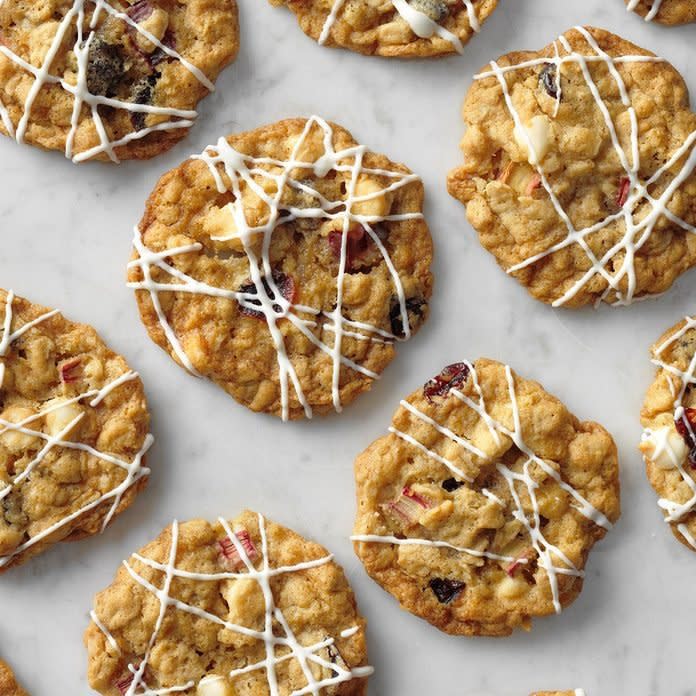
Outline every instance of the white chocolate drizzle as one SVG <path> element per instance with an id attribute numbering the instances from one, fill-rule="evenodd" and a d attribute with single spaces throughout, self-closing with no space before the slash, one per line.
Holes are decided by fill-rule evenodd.
<path id="1" fill-rule="evenodd" d="M 270 696 L 279 696 L 287 691 L 279 684 L 276 668 L 278 664 L 293 660 L 297 662 L 307 682 L 306 686 L 292 691 L 289 696 L 320 696 L 327 688 L 370 676 L 374 670 L 370 666 L 350 667 L 338 660 L 331 662 L 320 653 L 329 648 L 336 650 L 336 638 L 329 636 L 312 645 L 302 645 L 293 631 L 282 610 L 277 606 L 270 581 L 279 576 L 320 567 L 333 561 L 333 554 L 290 566 L 270 567 L 265 519 L 259 513 L 258 520 L 261 541 L 261 566 L 257 569 L 237 537 L 224 518 L 218 520 L 239 555 L 243 568 L 240 572 L 200 573 L 182 570 L 176 567 L 179 535 L 179 526 L 176 520 L 171 525 L 171 541 L 167 563 L 162 563 L 135 553 L 132 558 L 143 565 L 163 573 L 162 586 L 158 587 L 141 575 L 128 560 L 123 564 L 132 579 L 145 590 L 157 598 L 160 608 L 144 655 L 135 663 L 130 663 L 127 668 L 133 678 L 124 696 L 148 696 L 187 691 L 196 685 L 195 680 L 165 689 L 151 687 L 145 682 L 144 675 L 149 663 L 166 615 L 170 609 L 183 612 L 215 624 L 227 630 L 263 642 L 266 657 L 258 662 L 230 671 L 227 677 L 233 684 L 236 678 L 252 672 L 265 671 Z M 233 622 L 201 608 L 177 599 L 171 596 L 172 581 L 177 578 L 205 583 L 232 580 L 255 581 L 263 597 L 265 608 L 263 630 L 253 629 Z M 105 624 L 93 610 L 92 619 L 119 656 L 123 651 Z M 340 638 L 347 639 L 359 632 L 360 626 L 348 626 L 339 633 Z M 333 676 L 317 679 L 312 670 L 313 665 L 329 671 Z M 278 656 L 275 651 L 283 648 L 283 654 Z"/>
<path id="2" fill-rule="evenodd" d="M 662 358 L 665 351 L 691 331 L 696 330 L 696 316 L 690 317 L 686 316 L 682 327 L 654 349 L 652 363 L 666 372 L 665 378 L 674 397 L 673 423 L 682 422 L 691 438 L 696 442 L 696 433 L 685 413 L 683 402 L 688 389 L 696 387 L 696 351 L 692 357 L 686 370 L 682 371 Z M 662 497 L 658 502 L 659 507 L 663 510 L 665 522 L 676 524 L 676 528 L 691 547 L 696 551 L 696 541 L 685 524 L 681 522 L 686 516 L 696 511 L 696 480 L 687 470 L 688 463 L 685 458 L 677 457 L 669 445 L 663 444 L 674 466 L 678 471 L 685 485 L 692 494 L 686 501 L 681 503 Z M 643 435 L 644 440 L 655 436 L 650 429 L 645 429 Z M 675 428 L 670 423 L 670 431 Z"/>
<path id="3" fill-rule="evenodd" d="M 495 61 L 490 62 L 491 69 L 475 76 L 477 80 L 496 78 L 502 89 L 506 105 L 520 138 L 526 141 L 530 164 L 536 169 L 542 185 L 567 232 L 563 240 L 507 269 L 509 274 L 522 270 L 562 249 L 578 245 L 590 261 L 589 269 L 551 304 L 555 307 L 562 306 L 571 300 L 595 278 L 600 277 L 608 285 L 595 304 L 606 302 L 615 306 L 627 305 L 646 296 L 635 297 L 636 285 L 636 254 L 645 246 L 662 216 L 688 233 L 696 234 L 696 227 L 672 213 L 668 206 L 680 188 L 696 169 L 696 130 L 692 132 L 660 168 L 646 181 L 641 180 L 639 173 L 641 167 L 638 118 L 627 88 L 617 66 L 628 63 L 663 62 L 659 57 L 640 55 L 611 56 L 601 48 L 589 31 L 583 27 L 575 27 L 587 43 L 591 52 L 588 56 L 574 51 L 564 35 L 554 42 L 554 56 L 524 61 L 510 66 L 501 66 Z M 604 121 L 614 150 L 625 173 L 628 189 L 624 201 L 617 212 L 584 229 L 576 229 L 560 201 L 543 167 L 543 158 L 537 157 L 533 141 L 514 104 L 506 74 L 539 66 L 554 65 L 556 73 L 556 84 L 560 84 L 562 67 L 567 64 L 577 65 Z M 630 152 L 626 152 L 620 141 L 616 126 L 617 118 L 610 113 L 589 67 L 597 63 L 605 65 L 618 91 L 630 125 Z M 587 241 L 592 235 L 621 220 L 626 228 L 623 237 L 600 257 L 596 256 Z M 649 190 L 678 165 L 678 171 L 657 199 L 652 196 Z M 560 109 L 562 90 L 557 89 L 555 117 Z M 651 208 L 646 215 L 638 206 L 646 202 Z M 620 288 L 625 281 L 626 289 Z"/>
<path id="4" fill-rule="evenodd" d="M 464 47 L 459 37 L 414 7 L 406 0 L 391 0 L 392 5 L 399 15 L 409 26 L 412 32 L 420 38 L 427 39 L 436 36 L 452 44 L 455 49 L 459 54 L 463 53 Z M 334 4 L 323 26 L 318 42 L 323 45 L 329 38 L 333 27 L 338 19 L 340 12 L 345 4 L 346 0 L 334 0 Z M 477 34 L 480 30 L 480 23 L 476 11 L 473 0 L 460 0 L 465 6 L 471 30 Z"/>
<path id="5" fill-rule="evenodd" d="M 92 389 L 75 396 L 50 405 L 40 411 L 17 422 L 12 422 L 0 417 L 0 435 L 7 433 L 17 433 L 43 441 L 43 445 L 33 459 L 9 482 L 0 480 L 0 502 L 13 492 L 14 488 L 29 478 L 34 471 L 43 464 L 47 456 L 57 448 L 84 452 L 104 463 L 123 470 L 125 475 L 119 484 L 42 529 L 8 554 L 0 556 L 0 568 L 9 564 L 14 558 L 85 514 L 107 502 L 112 503 L 102 523 L 102 531 L 106 528 L 115 514 L 126 491 L 138 481 L 149 474 L 150 470 L 143 465 L 143 459 L 154 440 L 151 434 L 147 435 L 139 452 L 129 461 L 97 449 L 87 444 L 66 439 L 71 431 L 85 416 L 84 412 L 79 413 L 55 434 L 50 435 L 41 431 L 41 423 L 44 417 L 72 404 L 80 403 L 95 409 L 108 394 L 123 384 L 139 378 L 136 372 L 128 371 L 99 389 Z M 4 363 L 12 343 L 32 328 L 57 314 L 58 310 L 49 311 L 36 319 L 12 330 L 14 293 L 11 289 L 7 294 L 0 350 L 0 391 L 4 381 L 5 367 Z M 36 423 L 39 429 L 31 426 Z"/>
<path id="6" fill-rule="evenodd" d="M 647 22 L 653 21 L 658 15 L 662 5 L 663 0 L 653 0 L 652 5 L 648 13 L 645 15 L 644 20 Z M 641 0 L 629 0 L 627 7 L 627 11 L 635 11 L 638 7 Z"/>
<path id="7" fill-rule="evenodd" d="M 65 156 L 77 163 L 105 153 L 114 163 L 119 161 L 114 149 L 146 137 L 152 133 L 191 127 L 197 115 L 196 111 L 148 104 L 141 104 L 89 93 L 87 86 L 88 56 L 90 46 L 95 38 L 97 25 L 102 12 L 122 21 L 170 58 L 175 59 L 204 86 L 210 91 L 214 91 L 214 85 L 202 71 L 106 0 L 75 0 L 58 25 L 56 32 L 40 65 L 33 65 L 0 42 L 0 53 L 35 78 L 23 105 L 21 118 L 15 128 L 6 106 L 0 100 L 0 118 L 9 135 L 19 143 L 23 142 L 30 122 L 33 106 L 40 91 L 47 85 L 58 85 L 73 98 L 73 108 L 70 128 L 66 137 Z M 152 126 L 133 130 L 118 140 L 111 141 L 106 126 L 99 112 L 99 107 L 107 107 L 124 110 L 133 114 L 149 114 L 168 118 Z M 75 25 L 76 39 L 73 49 L 77 66 L 75 84 L 51 73 L 51 67 L 73 24 Z M 76 152 L 74 146 L 75 137 L 85 108 L 89 112 L 100 142 L 88 150 Z M 93 6 L 91 19 L 87 21 L 87 8 Z"/>
<path id="8" fill-rule="evenodd" d="M 344 338 L 385 343 L 406 340 L 412 335 L 405 294 L 399 273 L 377 231 L 377 224 L 388 221 L 396 222 L 422 219 L 424 215 L 418 211 L 383 215 L 365 214 L 353 209 L 356 204 L 376 199 L 418 180 L 417 175 L 365 167 L 363 163 L 366 147 L 359 144 L 337 152 L 333 147 L 333 128 L 319 116 L 312 116 L 307 122 L 287 161 L 253 157 L 237 151 L 223 138 L 194 158 L 206 163 L 220 193 L 229 192 L 223 174 L 230 180 L 230 191 L 236 198 L 224 208 L 229 212 L 230 233 L 213 239 L 217 241 L 240 239 L 249 263 L 249 277 L 256 291 L 248 293 L 220 288 L 196 279 L 167 263 L 166 259 L 202 251 L 202 244 L 195 243 L 154 252 L 147 247 L 139 229 L 135 229 L 133 244 L 139 256 L 128 267 L 141 269 L 144 278 L 140 281 L 127 283 L 129 288 L 148 292 L 164 334 L 179 362 L 192 374 L 200 376 L 163 311 L 159 297 L 160 293 L 191 293 L 235 301 L 263 316 L 277 354 L 283 420 L 289 417 L 290 388 L 294 390 L 307 418 L 312 418 L 312 409 L 304 394 L 298 375 L 287 353 L 284 336 L 279 327 L 280 320 L 287 320 L 320 351 L 329 356 L 333 364 L 331 389 L 333 405 L 337 413 L 342 410 L 339 383 L 341 366 L 378 380 L 378 374 L 343 355 L 341 349 Z M 341 248 L 336 281 L 336 306 L 332 312 L 323 312 L 316 308 L 290 302 L 282 296 L 272 276 L 270 250 L 273 233 L 280 226 L 301 218 L 339 221 L 342 226 Z M 349 230 L 354 223 L 361 225 L 378 250 L 387 268 L 398 301 L 403 336 L 397 336 L 383 328 L 345 318 L 342 312 L 344 285 L 348 259 L 347 244 Z M 301 181 L 291 176 L 294 169 L 324 178 L 329 172 L 350 173 L 345 199 L 327 200 L 305 180 Z M 242 182 L 261 199 L 267 211 L 267 223 L 252 227 L 247 221 L 241 189 Z M 321 128 L 324 152 L 318 159 L 311 162 L 300 159 L 301 150 L 313 128 Z M 303 191 L 318 202 L 314 207 L 284 209 L 280 200 L 288 189 Z M 361 195 L 356 194 L 357 179 L 363 174 L 387 179 L 388 185 Z M 157 282 L 151 277 L 154 268 L 169 275 L 170 282 Z M 273 183 L 275 193 L 268 194 L 254 177 Z M 250 242 L 259 235 L 263 236 L 261 255 L 257 253 Z M 322 340 L 322 331 L 328 332 L 332 340 Z M 317 318 L 330 320 L 318 323 Z"/>
<path id="9" fill-rule="evenodd" d="M 495 462 L 497 471 L 502 475 L 508 486 L 515 508 L 512 514 L 525 528 L 537 557 L 538 566 L 545 570 L 551 591 L 554 608 L 558 614 L 562 610 L 557 575 L 569 575 L 581 578 L 585 575 L 567 556 L 563 551 L 545 538 L 541 528 L 541 518 L 536 493 L 538 486 L 531 472 L 532 466 L 538 467 L 558 484 L 573 500 L 572 507 L 582 516 L 606 530 L 613 526 L 607 517 L 564 480 L 556 470 L 533 452 L 523 439 L 513 375 L 509 366 L 505 366 L 510 402 L 512 429 L 487 413 L 475 368 L 472 363 L 464 360 L 478 396 L 475 401 L 456 388 L 449 390 L 450 397 L 457 398 L 480 417 L 496 435 L 509 438 L 526 458 L 521 472 L 514 471 L 502 462 Z M 351 537 L 352 541 L 401 545 L 418 545 L 449 549 L 477 557 L 523 564 L 529 562 L 524 557 L 512 558 L 488 552 L 459 548 L 448 543 L 431 539 L 411 538 L 401 539 L 391 536 L 357 534 Z M 415 408 L 412 404 L 408 404 L 408 409 L 411 414 L 430 425 L 439 433 L 486 463 L 493 461 L 489 455 L 474 447 L 468 438 L 456 435 Z M 451 469 L 439 456 L 411 437 L 403 438 L 404 433 L 389 430 L 416 447 L 430 457 Z M 519 490 L 526 492 L 531 504 L 531 513 L 525 512 Z M 485 489 L 480 492 L 494 503 L 504 506 L 504 501 Z M 461 477 L 468 482 L 472 481 L 471 477 Z"/>

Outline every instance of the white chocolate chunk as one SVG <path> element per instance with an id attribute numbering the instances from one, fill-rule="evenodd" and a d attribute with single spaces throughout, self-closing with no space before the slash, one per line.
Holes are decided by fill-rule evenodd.
<path id="1" fill-rule="evenodd" d="M 50 411 L 44 417 L 48 434 L 53 436 L 57 435 L 69 425 L 73 421 L 81 416 L 83 412 L 81 407 L 75 402 L 67 403 Z M 63 399 L 57 399 L 47 405 L 50 407 L 59 403 Z M 63 438 L 67 437 L 74 429 L 76 424 L 68 431 L 63 434 Z"/>
<path id="2" fill-rule="evenodd" d="M 225 677 L 217 675 L 210 675 L 203 678 L 199 683 L 196 690 L 196 696 L 235 696 L 234 690 Z"/>
<path id="3" fill-rule="evenodd" d="M 506 599 L 514 599 L 521 596 L 527 592 L 529 588 L 528 584 L 522 577 L 513 577 L 507 576 L 499 583 L 496 590 L 498 595 Z"/>
<path id="4" fill-rule="evenodd" d="M 549 150 L 550 144 L 550 122 L 547 116 L 543 115 L 538 115 L 533 117 L 530 124 L 521 128 L 516 126 L 514 130 L 514 137 L 517 144 L 526 155 L 529 162 L 532 166 L 536 166 L 541 163 Z"/>
<path id="5" fill-rule="evenodd" d="M 655 430 L 646 429 L 643 434 L 640 448 L 646 459 L 653 463 L 660 468 L 667 470 L 674 468 L 684 463 L 688 454 L 688 448 L 684 440 L 672 426 L 666 426 Z"/>

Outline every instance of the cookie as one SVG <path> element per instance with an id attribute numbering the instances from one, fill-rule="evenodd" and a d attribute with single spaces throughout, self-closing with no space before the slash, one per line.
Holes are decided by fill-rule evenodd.
<path id="1" fill-rule="evenodd" d="M 648 478 L 659 497 L 658 504 L 677 539 L 696 552 L 696 316 L 686 318 L 667 331 L 651 348 L 652 363 L 658 367 L 655 379 L 648 390 L 641 413 L 641 422 L 644 428 L 640 449 L 644 456 Z"/>
<path id="2" fill-rule="evenodd" d="M 145 465 L 145 455 L 153 441 L 148 433 L 149 416 L 141 381 L 121 357 L 108 348 L 90 326 L 71 322 L 55 310 L 49 310 L 0 289 L 0 573 L 27 560 L 60 541 L 72 541 L 98 533 L 131 504 L 148 479 L 149 470 Z"/>
<path id="3" fill-rule="evenodd" d="M 84 637 L 89 656 L 89 683 L 94 690 L 106 696 L 131 696 L 136 693 L 177 693 L 186 696 L 265 696 L 269 694 L 310 694 L 314 696 L 352 696 L 365 694 L 371 668 L 366 666 L 365 622 L 357 610 L 354 596 L 342 570 L 323 547 L 247 510 L 233 520 L 175 522 L 156 539 L 122 565 L 112 585 L 96 596 L 92 620 Z"/>
<path id="4" fill-rule="evenodd" d="M 40 2 L 6 0 L 0 4 L 0 132 L 17 140 L 52 150 L 60 150 L 75 162 L 97 160 L 147 159 L 167 150 L 186 135 L 196 118 L 196 103 L 214 89 L 214 82 L 221 70 L 235 58 L 240 44 L 236 0 L 47 0 Z"/>
<path id="5" fill-rule="evenodd" d="M 604 302 L 619 306 L 666 291 L 678 276 L 696 264 L 696 115 L 691 111 L 687 87 L 678 72 L 662 59 L 602 29 L 576 27 L 539 52 L 515 52 L 494 61 L 477 76 L 462 108 L 467 130 L 461 143 L 465 164 L 449 173 L 448 192 L 467 206 L 467 216 L 485 249 L 537 299 L 552 305 L 573 307 Z"/>
<path id="6" fill-rule="evenodd" d="M 19 686 L 12 671 L 6 663 L 0 660 L 0 696 L 28 696 L 27 692 Z"/>
<path id="7" fill-rule="evenodd" d="M 141 317 L 152 339 L 192 374 L 211 379 L 247 408 L 291 419 L 340 409 L 369 387 L 395 355 L 395 344 L 409 338 L 427 317 L 431 286 L 432 241 L 422 214 L 423 185 L 408 169 L 360 146 L 346 130 L 316 117 L 288 120 L 220 140 L 162 177 L 151 196 L 134 239 L 134 256 L 129 266 L 129 287 L 135 289 Z"/>
<path id="8" fill-rule="evenodd" d="M 684 24 L 696 21 L 696 0 L 625 0 L 628 10 L 638 13 L 642 17 L 647 21 L 655 21 L 667 25 L 677 25 Z"/>
<path id="9" fill-rule="evenodd" d="M 383 0 L 379 3 L 368 0 L 270 0 L 272 5 L 285 6 L 295 14 L 303 31 L 321 45 L 346 48 L 363 54 L 407 58 L 440 56 L 463 52 L 464 46 L 474 34 L 479 32 L 483 23 L 495 10 L 499 0 Z"/>
<path id="10" fill-rule="evenodd" d="M 530 696 L 585 696 L 585 692 L 582 688 L 569 691 L 554 691 L 536 692 Z"/>
<path id="11" fill-rule="evenodd" d="M 585 565 L 592 546 L 610 529 L 620 514 L 617 450 L 611 435 L 596 422 L 581 422 L 539 384 L 520 377 L 506 365 L 487 359 L 450 365 L 405 400 L 394 415 L 388 434 L 375 442 L 355 460 L 358 510 L 353 539 L 356 552 L 371 577 L 400 602 L 403 608 L 449 634 L 503 636 L 519 627 L 530 630 L 533 618 L 560 612 L 577 597 L 583 586 Z"/>

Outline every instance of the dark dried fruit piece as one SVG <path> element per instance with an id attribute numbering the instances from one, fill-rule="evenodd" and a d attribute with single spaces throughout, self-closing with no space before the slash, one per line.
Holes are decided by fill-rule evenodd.
<path id="1" fill-rule="evenodd" d="M 123 74 L 124 62 L 119 46 L 109 44 L 99 37 L 95 37 L 89 46 L 87 72 L 87 90 L 94 95 L 112 97 L 114 93 Z"/>
<path id="2" fill-rule="evenodd" d="M 295 295 L 295 285 L 293 279 L 280 271 L 274 270 L 272 273 L 272 279 L 284 299 L 291 303 L 293 302 Z M 265 319 L 264 313 L 250 308 L 249 305 L 261 307 L 261 300 L 246 299 L 244 305 L 240 303 L 240 312 L 247 316 L 258 319 Z M 257 295 L 257 288 L 253 282 L 247 282 L 239 288 L 238 292 L 248 295 Z M 265 278 L 263 278 L 262 283 L 266 296 L 271 300 L 276 299 L 273 291 Z M 278 313 L 282 310 L 281 306 L 277 304 L 272 305 L 274 312 Z"/>
<path id="3" fill-rule="evenodd" d="M 559 87 L 557 77 L 557 66 L 552 63 L 546 63 L 539 76 L 540 85 L 541 84 L 548 95 L 555 100 L 559 100 Z"/>
<path id="4" fill-rule="evenodd" d="M 429 586 L 435 595 L 438 601 L 442 604 L 449 604 L 457 597 L 466 586 L 464 582 L 440 578 L 434 578 L 429 582 Z"/>
<path id="5" fill-rule="evenodd" d="M 152 104 L 153 91 L 158 79 L 161 75 L 158 71 L 151 75 L 142 79 L 131 87 L 131 102 L 137 104 Z M 145 126 L 145 122 L 147 114 L 143 112 L 132 112 L 130 116 L 133 126 L 136 131 L 142 130 Z"/>
<path id="6" fill-rule="evenodd" d="M 448 492 L 452 492 L 458 489 L 464 485 L 464 483 L 459 481 L 454 478 L 449 478 L 442 482 L 442 488 Z"/>
<path id="7" fill-rule="evenodd" d="M 446 367 L 436 376 L 427 382 L 423 387 L 424 395 L 428 401 L 432 403 L 434 397 L 439 397 L 446 396 L 451 389 L 461 386 L 466 380 L 469 374 L 469 367 L 464 363 L 455 363 Z"/>
<path id="8" fill-rule="evenodd" d="M 346 249 L 346 256 L 345 269 L 349 271 L 353 270 L 353 265 L 355 261 L 367 251 L 370 239 L 365 229 L 361 225 L 355 224 L 347 230 Z M 329 233 L 328 238 L 329 245 L 335 257 L 340 260 L 341 254 L 343 234 L 342 230 L 334 230 Z"/>
<path id="9" fill-rule="evenodd" d="M 681 418 L 675 420 L 675 426 L 677 431 L 690 449 L 687 458 L 692 467 L 696 469 L 696 408 L 686 408 Z M 690 428 L 686 425 L 688 421 Z"/>
<path id="10" fill-rule="evenodd" d="M 392 334 L 402 339 L 406 335 L 403 324 L 401 313 L 401 306 L 398 297 L 393 296 L 391 301 L 390 312 L 390 321 Z M 406 308 L 409 321 L 409 325 L 412 329 L 416 322 L 412 321 L 412 317 L 422 318 L 428 303 L 424 300 L 419 298 L 406 298 Z"/>

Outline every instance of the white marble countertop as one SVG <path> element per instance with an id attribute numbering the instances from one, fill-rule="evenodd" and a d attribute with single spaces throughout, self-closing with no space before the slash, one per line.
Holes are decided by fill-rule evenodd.
<path id="1" fill-rule="evenodd" d="M 635 447 L 640 435 L 638 412 L 653 371 L 646 354 L 650 343 L 694 306 L 695 275 L 687 275 L 663 298 L 627 308 L 579 311 L 553 310 L 532 300 L 480 247 L 459 203 L 449 197 L 443 184 L 447 170 L 459 162 L 460 105 L 473 73 L 488 60 L 512 49 L 539 48 L 573 24 L 588 23 L 614 30 L 672 60 L 696 89 L 693 43 L 696 26 L 672 30 L 649 25 L 625 12 L 622 0 L 506 0 L 462 56 L 434 62 L 392 62 L 319 47 L 301 33 L 292 16 L 259 0 L 240 0 L 243 41 L 239 60 L 221 76 L 218 91 L 203 103 L 200 119 L 188 138 L 171 153 L 146 163 L 74 166 L 56 153 L 45 153 L 1 139 L 0 285 L 92 325 L 142 373 L 151 405 L 156 443 L 150 460 L 153 471 L 150 488 L 103 536 L 57 548 L 0 579 L 0 649 L 34 696 L 87 693 L 86 660 L 81 638 L 93 594 L 109 583 L 120 561 L 156 535 L 173 518 L 231 516 L 247 505 L 327 545 L 344 565 L 369 623 L 370 660 L 377 667 L 369 692 L 377 696 L 467 695 L 522 696 L 541 688 L 585 688 L 590 696 L 696 694 L 693 672 L 694 556 L 675 542 L 662 520 Z M 189 377 L 146 337 L 124 277 L 132 230 L 152 186 L 163 172 L 222 135 L 276 120 L 315 112 L 345 125 L 361 142 L 407 164 L 423 177 L 427 190 L 427 216 L 436 242 L 436 288 L 430 321 L 410 344 L 405 345 L 378 385 L 340 416 L 289 425 L 245 410 L 212 385 Z M 528 377 L 539 379 L 580 417 L 598 419 L 615 435 L 621 454 L 624 513 L 619 525 L 591 554 L 583 595 L 560 616 L 537 621 L 533 632 L 498 640 L 451 638 L 406 613 L 364 573 L 348 542 L 354 514 L 352 458 L 385 430 L 398 400 L 449 362 L 483 355 L 504 360 Z"/>

